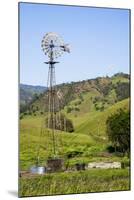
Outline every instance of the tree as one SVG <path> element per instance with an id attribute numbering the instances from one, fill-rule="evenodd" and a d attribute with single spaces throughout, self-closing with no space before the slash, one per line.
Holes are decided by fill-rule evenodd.
<path id="1" fill-rule="evenodd" d="M 64 114 L 60 113 L 59 115 L 58 113 L 56 117 L 56 114 L 52 120 L 51 115 L 49 118 L 49 128 L 50 128 L 54 127 L 56 130 L 60 130 L 69 132 L 73 132 L 74 131 L 74 127 L 72 121 L 70 119 L 66 118 L 66 116 Z M 46 126 L 47 128 L 48 126 L 48 117 L 47 117 L 45 122 Z"/>
<path id="2" fill-rule="evenodd" d="M 81 110 L 77 107 L 73 108 L 76 110 L 74 111 L 79 111 Z"/>
<path id="3" fill-rule="evenodd" d="M 69 113 L 73 110 L 72 109 L 71 107 L 67 107 L 67 111 L 65 112 Z"/>
<path id="4" fill-rule="evenodd" d="M 119 109 L 117 112 L 109 117 L 108 118 L 106 122 L 107 126 L 107 132 L 109 140 L 110 140 L 115 148 L 116 149 L 120 150 L 124 155 L 126 152 L 129 156 L 130 148 L 130 115 L 129 111 L 123 110 L 124 109 Z"/>
<path id="5" fill-rule="evenodd" d="M 116 86 L 115 87 L 116 95 L 117 93 L 117 98 L 119 101 L 129 97 L 130 95 L 130 86 L 129 82 L 118 82 Z"/>

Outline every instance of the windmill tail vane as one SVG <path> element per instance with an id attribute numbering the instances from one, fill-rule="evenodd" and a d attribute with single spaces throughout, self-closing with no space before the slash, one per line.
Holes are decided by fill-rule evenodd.
<path id="1" fill-rule="evenodd" d="M 62 50 L 66 52 L 70 53 L 70 45 L 68 44 L 64 44 L 66 45 L 61 46 Z"/>

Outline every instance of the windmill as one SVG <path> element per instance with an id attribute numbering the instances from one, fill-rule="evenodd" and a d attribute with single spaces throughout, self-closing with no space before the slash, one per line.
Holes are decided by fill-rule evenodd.
<path id="1" fill-rule="evenodd" d="M 66 52 L 70 53 L 70 49 L 69 44 L 64 44 L 64 42 L 61 36 L 54 32 L 48 32 L 43 38 L 41 44 L 42 49 L 45 55 L 47 55 L 49 59 L 45 64 L 49 65 L 48 76 L 48 81 L 47 85 L 48 89 L 48 128 L 50 128 L 52 133 L 52 141 L 53 155 L 53 159 L 47 161 L 50 168 L 54 171 L 56 167 L 56 165 L 58 169 L 62 165 L 60 160 L 58 159 L 56 159 L 57 154 L 56 149 L 56 134 L 55 136 L 56 122 L 57 124 L 56 117 L 57 113 L 59 110 L 59 104 L 58 102 L 61 97 L 61 95 L 59 91 L 57 93 L 56 87 L 55 68 L 55 64 L 60 63 L 55 60 L 59 57 L 65 52 Z M 57 166 L 58 164 L 59 162 L 59 167 Z"/>

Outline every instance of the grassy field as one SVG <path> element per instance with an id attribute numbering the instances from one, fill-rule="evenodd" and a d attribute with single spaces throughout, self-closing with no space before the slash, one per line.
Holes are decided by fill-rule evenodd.
<path id="1" fill-rule="evenodd" d="M 89 113 L 81 114 L 76 118 L 73 113 L 66 115 L 74 122 L 75 128 L 75 132 L 71 133 L 65 132 L 55 131 L 56 139 L 56 149 L 58 149 L 57 154 L 62 157 L 66 160 L 68 154 L 74 151 L 80 152 L 79 154 L 69 159 L 69 164 L 72 165 L 78 162 L 83 162 L 87 163 L 91 161 L 115 161 L 123 159 L 112 154 L 107 157 L 105 156 L 101 158 L 100 153 L 105 152 L 107 147 L 109 144 L 107 138 L 106 131 L 106 127 L 105 123 L 108 116 L 115 111 L 120 108 L 124 108 L 128 107 L 129 103 L 129 99 L 125 100 L 121 101 L 110 107 L 103 112 L 96 112 L 93 107 Z M 45 166 L 45 162 L 52 154 L 52 137 L 51 133 L 48 129 L 44 128 L 44 123 L 45 119 L 41 116 L 28 116 L 21 120 L 20 121 L 20 169 L 23 170 L 29 169 L 30 166 L 35 164 L 38 155 L 40 158 L 40 164 Z M 83 106 L 87 100 L 87 95 L 85 99 L 82 106 Z"/>
<path id="2" fill-rule="evenodd" d="M 126 99 L 111 105 L 102 112 L 95 109 L 92 99 L 96 95 L 96 92 L 83 94 L 83 101 L 77 106 L 80 111 L 73 111 L 69 113 L 66 112 L 66 107 L 62 111 L 67 117 L 73 121 L 75 131 L 71 133 L 60 131 L 55 131 L 57 156 L 64 158 L 65 167 L 69 165 L 69 169 L 74 170 L 75 163 L 84 163 L 104 161 L 108 162 L 117 161 L 121 162 L 124 158 L 112 153 L 108 153 L 107 148 L 110 144 L 107 138 L 106 129 L 106 121 L 108 116 L 115 112 L 120 108 L 128 109 L 129 105 L 129 99 Z M 75 171 L 46 174 L 42 176 L 24 177 L 20 177 L 20 196 L 50 195 L 57 194 L 83 193 L 88 192 L 96 192 L 109 191 L 126 190 L 130 190 L 129 169 L 125 168 L 126 169 L 108 169 L 104 170 L 95 169 L 83 171 Z M 45 166 L 48 158 L 52 156 L 52 132 L 44 127 L 45 118 L 41 115 L 31 116 L 28 115 L 20 120 L 20 171 L 27 170 L 36 163 L 38 156 L 39 158 L 39 166 Z M 72 100 L 68 106 L 75 107 L 79 99 Z M 69 153 L 73 155 L 71 158 L 68 158 Z"/>
<path id="3" fill-rule="evenodd" d="M 117 109 L 122 108 L 126 108 L 124 107 L 128 108 L 129 104 L 129 99 L 124 99 L 126 100 L 123 100 L 119 102 L 114 105 L 113 105 L 108 108 L 103 112 L 97 112 L 93 111 L 89 113 L 89 114 L 86 118 L 84 122 L 80 123 L 79 124 L 76 128 L 76 132 L 81 132 L 87 134 L 94 133 L 94 135 L 98 135 L 99 133 L 99 136 L 104 135 L 102 136 L 106 135 L 106 121 L 108 117 L 108 116 L 117 111 Z"/>
<path id="4" fill-rule="evenodd" d="M 93 169 L 91 170 L 83 171 L 77 172 L 79 171 L 72 172 L 49 174 L 34 177 L 30 178 L 29 177 L 21 178 L 20 183 L 20 189 L 19 196 L 26 196 L 47 195 L 64 194 L 79 193 L 100 192 L 109 191 L 130 190 L 129 175 L 129 170 L 127 169 L 112 169 L 103 170 Z"/>

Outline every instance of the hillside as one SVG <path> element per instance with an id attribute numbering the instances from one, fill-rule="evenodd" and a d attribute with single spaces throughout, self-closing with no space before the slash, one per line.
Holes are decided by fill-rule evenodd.
<path id="1" fill-rule="evenodd" d="M 120 73 L 110 77 L 99 77 L 95 79 L 87 80 L 79 82 L 74 82 L 67 84 L 62 84 L 57 86 L 58 90 L 62 95 L 61 104 L 61 113 L 65 115 L 68 119 L 72 121 L 74 128 L 73 132 L 54 130 L 55 138 L 55 149 L 56 153 L 55 156 L 63 159 L 65 172 L 45 173 L 45 175 L 28 175 L 20 177 L 20 196 L 29 196 L 29 194 L 38 195 L 47 194 L 58 194 L 60 193 L 67 194 L 71 192 L 75 193 L 89 191 L 87 192 L 114 190 L 129 190 L 130 186 L 129 179 L 130 181 L 130 169 L 129 171 L 130 162 L 129 158 L 114 150 L 111 152 L 112 145 L 107 136 L 106 123 L 107 118 L 112 114 L 117 112 L 118 109 L 129 110 L 129 75 Z M 53 158 L 53 146 L 52 131 L 44 126 L 47 114 L 47 91 L 36 96 L 27 106 L 24 112 L 20 116 L 20 147 L 19 149 L 20 153 L 19 157 L 20 161 L 19 167 L 21 172 L 28 172 L 31 167 L 37 165 L 46 167 L 48 158 Z M 102 169 L 98 168 L 76 171 L 76 165 L 81 164 L 87 166 L 93 162 L 98 163 L 113 163 L 118 162 L 121 166 L 121 168 L 115 169 Z"/>
<path id="2" fill-rule="evenodd" d="M 44 92 L 46 89 L 46 87 L 41 86 L 37 86 L 22 84 L 20 84 L 20 102 L 21 104 L 25 104 L 31 101 L 36 93 L 38 96 L 39 94 Z"/>
<path id="3" fill-rule="evenodd" d="M 129 79 L 128 75 L 118 74 L 110 78 L 106 77 L 98 78 L 81 82 L 67 84 L 63 84 L 58 86 L 58 90 L 62 91 L 64 98 L 66 97 L 65 101 L 62 104 L 61 112 L 68 118 L 71 119 L 74 126 L 74 133 L 62 132 L 57 134 L 57 142 L 58 154 L 62 156 L 66 159 L 68 155 L 72 155 L 72 158 L 70 160 L 70 166 L 78 162 L 85 162 L 102 160 L 120 160 L 114 154 L 107 157 L 107 148 L 110 144 L 107 139 L 106 126 L 106 121 L 109 116 L 120 108 L 129 110 Z M 26 169 L 29 165 L 33 165 L 37 156 L 37 150 L 40 145 L 40 159 L 41 165 L 51 154 L 51 150 L 52 144 L 51 137 L 51 133 L 46 129 L 43 130 L 42 140 L 40 137 L 41 131 L 44 126 L 45 121 L 44 116 L 46 112 L 43 113 L 43 104 L 47 109 L 47 104 L 45 105 L 47 98 L 47 92 L 40 95 L 31 103 L 26 112 L 22 114 L 20 123 L 21 133 L 21 141 L 20 148 L 21 154 L 20 154 L 22 163 L 21 164 L 22 168 Z M 121 92 L 119 89 L 120 87 L 124 89 Z M 28 144 L 29 140 L 31 142 Z"/>
<path id="4" fill-rule="evenodd" d="M 105 123 L 107 118 L 111 113 L 116 112 L 118 108 L 128 109 L 129 103 L 129 99 L 127 99 L 119 102 L 107 109 L 103 112 L 96 112 L 92 115 L 87 115 L 78 117 L 76 121 L 72 119 L 75 125 L 75 132 L 71 133 L 65 132 L 56 132 L 56 147 L 58 150 L 58 154 L 66 159 L 70 155 L 72 155 L 68 165 L 73 165 L 78 162 L 83 162 L 87 163 L 90 161 L 99 161 L 103 160 L 109 161 L 113 160 L 114 161 L 123 159 L 115 156 L 114 154 L 107 157 L 107 148 L 110 144 L 107 139 L 107 135 L 105 129 Z M 47 158 L 47 157 L 51 156 L 52 140 L 51 132 L 46 129 L 44 129 L 41 136 L 41 129 L 43 121 L 41 116 L 27 116 L 21 120 L 20 125 L 21 136 L 20 145 L 20 151 L 21 165 L 20 163 L 22 169 L 27 169 L 27 167 L 34 165 L 38 154 L 39 149 L 40 164 L 43 164 Z M 102 122 L 98 124 L 98 120 Z"/>
<path id="5" fill-rule="evenodd" d="M 58 85 L 57 86 L 57 91 L 61 94 L 60 105 L 60 106 L 64 113 L 69 114 L 75 115 L 85 113 L 90 112 L 95 110 L 99 112 L 103 111 L 107 108 L 122 100 L 127 98 L 130 96 L 129 92 L 129 76 L 128 74 L 118 73 L 111 77 L 98 77 L 94 79 L 85 80 L 78 82 L 74 82 Z M 47 92 L 44 92 L 34 98 L 32 102 L 27 108 L 27 113 L 24 114 L 32 114 L 37 115 L 43 113 L 44 111 L 47 112 L 48 105 Z"/>

